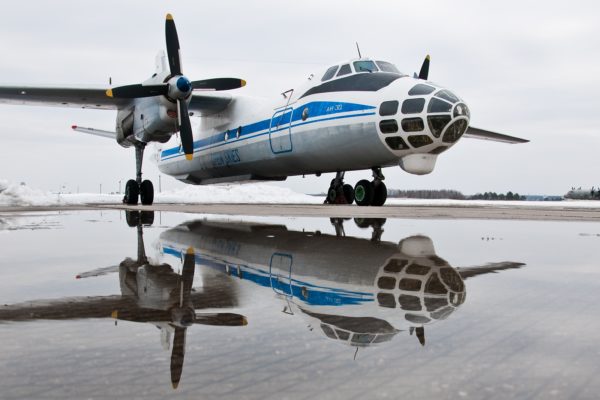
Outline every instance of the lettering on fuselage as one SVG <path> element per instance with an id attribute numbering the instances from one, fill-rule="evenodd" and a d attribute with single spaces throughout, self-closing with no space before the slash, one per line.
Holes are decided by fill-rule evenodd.
<path id="1" fill-rule="evenodd" d="M 238 149 L 230 149 L 232 150 L 227 150 L 216 153 L 211 154 L 211 162 L 213 167 L 227 166 L 233 164 L 240 163 L 241 160 L 239 154 Z"/>

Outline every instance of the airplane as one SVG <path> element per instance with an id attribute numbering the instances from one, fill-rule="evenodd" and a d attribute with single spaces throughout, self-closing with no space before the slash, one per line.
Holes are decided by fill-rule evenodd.
<path id="1" fill-rule="evenodd" d="M 151 205 L 155 199 L 152 181 L 141 179 L 144 150 L 150 142 L 158 145 L 157 162 L 160 171 L 185 183 L 202 184 L 248 181 L 279 181 L 291 176 L 336 173 L 328 189 L 325 202 L 331 204 L 356 204 L 360 206 L 381 206 L 386 203 L 387 193 L 382 168 L 399 165 L 406 172 L 419 175 L 431 173 L 439 155 L 455 145 L 461 136 L 510 143 L 524 143 L 528 140 L 471 127 L 469 106 L 451 91 L 429 80 L 430 56 L 426 57 L 418 74 L 411 76 L 400 72 L 391 62 L 361 56 L 329 66 L 294 89 L 283 92 L 281 98 L 268 100 L 220 92 L 243 87 L 246 81 L 236 78 L 219 78 L 190 81 L 183 73 L 179 40 L 173 16 L 167 13 L 165 27 L 167 57 L 162 51 L 156 56 L 156 72 L 143 83 L 110 88 L 81 87 L 0 86 L 0 103 L 40 105 L 117 110 L 115 132 L 73 125 L 75 131 L 115 139 L 122 147 L 135 147 L 136 178 L 127 181 L 123 203 Z M 370 170 L 373 180 L 362 179 L 353 186 L 344 182 L 345 171 Z M 199 129 L 193 131 L 190 116 L 198 117 Z"/>
<path id="2" fill-rule="evenodd" d="M 310 330 L 333 340 L 358 348 L 388 342 L 401 331 L 416 336 L 421 345 L 425 345 L 425 326 L 445 319 L 459 308 L 466 300 L 466 279 L 486 274 L 524 267 L 524 263 L 504 261 L 477 266 L 454 268 L 437 255 L 432 240 L 424 235 L 409 236 L 396 243 L 381 240 L 385 219 L 355 219 L 356 224 L 361 228 L 372 227 L 374 232 L 371 239 L 344 236 L 343 220 L 333 219 L 336 235 L 305 231 L 291 231 L 282 225 L 204 220 L 187 222 L 161 233 L 158 243 L 163 255 L 178 258 L 188 249 L 194 249 L 196 267 L 209 277 L 209 270 L 229 276 L 238 283 L 241 298 L 245 298 L 244 291 L 248 291 L 247 297 L 252 298 L 258 288 L 271 291 L 282 303 L 284 313 L 298 315 L 307 320 Z"/>
<path id="3" fill-rule="evenodd" d="M 228 309 L 236 307 L 238 303 L 236 290 L 219 279 L 205 279 L 206 286 L 196 292 L 193 288 L 195 267 L 193 250 L 189 249 L 181 257 L 182 268 L 181 273 L 176 273 L 171 265 L 151 263 L 146 255 L 143 237 L 143 227 L 151 224 L 154 218 L 153 211 L 127 211 L 127 221 L 130 226 L 137 227 L 137 256 L 135 260 L 127 257 L 119 265 L 101 268 L 76 275 L 76 279 L 91 278 L 118 271 L 121 295 L 82 297 L 28 301 L 23 303 L 0 306 L 0 322 L 7 321 L 21 322 L 35 320 L 76 320 L 98 318 L 111 318 L 117 321 L 148 323 L 159 328 L 162 346 L 165 350 L 171 348 L 171 358 L 170 367 L 172 388 L 176 389 L 179 385 L 183 370 L 187 329 L 194 325 L 217 326 L 245 326 L 248 322 L 243 315 L 226 312 L 197 312 L 203 309 Z"/>

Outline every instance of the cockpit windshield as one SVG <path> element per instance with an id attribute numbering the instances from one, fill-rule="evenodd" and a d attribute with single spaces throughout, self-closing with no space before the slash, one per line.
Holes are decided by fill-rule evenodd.
<path id="1" fill-rule="evenodd" d="M 359 60 L 361 61 L 356 61 L 353 63 L 354 67 L 354 69 L 357 73 L 364 72 L 375 72 L 379 71 L 379 70 L 373 61 L 367 60 Z"/>
<path id="2" fill-rule="evenodd" d="M 388 72 L 400 74 L 400 72 L 392 63 L 384 61 L 378 61 L 376 62 L 382 72 Z"/>

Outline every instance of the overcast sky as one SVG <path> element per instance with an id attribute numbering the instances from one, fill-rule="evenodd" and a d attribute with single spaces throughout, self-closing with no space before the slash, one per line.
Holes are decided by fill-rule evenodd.
<path id="1" fill-rule="evenodd" d="M 563 194 L 572 186 L 600 186 L 600 6 L 595 1 L 514 1 L 492 2 L 470 1 L 265 1 L 23 1 L 2 3 L 3 22 L 0 26 L 0 84 L 107 84 L 110 75 L 115 85 L 138 83 L 153 74 L 155 53 L 164 47 L 164 19 L 167 12 L 174 14 L 182 48 L 184 72 L 191 80 L 231 75 L 246 79 L 249 84 L 238 93 L 272 97 L 303 82 L 308 75 L 332 64 L 356 56 L 354 41 L 359 41 L 363 54 L 391 61 L 408 74 L 418 70 L 425 55 L 431 54 L 430 80 L 456 91 L 470 106 L 473 126 L 531 139 L 529 144 L 515 145 L 464 139 L 438 158 L 436 170 L 428 176 L 413 176 L 396 167 L 384 170 L 388 187 L 402 189 L 458 189 L 467 194 L 486 191 Z M 0 105 L 0 178 L 49 190 L 65 185 L 67 190 L 94 191 L 117 191 L 119 182 L 135 176 L 134 152 L 108 140 L 70 131 L 71 124 L 114 130 L 116 112 Z M 333 175 L 325 175 L 320 178 L 291 178 L 283 184 L 302 192 L 325 192 Z M 158 169 L 148 158 L 143 171 L 158 186 Z M 369 171 L 347 174 L 348 184 L 371 176 Z M 162 189 L 182 186 L 171 177 L 162 176 Z"/>

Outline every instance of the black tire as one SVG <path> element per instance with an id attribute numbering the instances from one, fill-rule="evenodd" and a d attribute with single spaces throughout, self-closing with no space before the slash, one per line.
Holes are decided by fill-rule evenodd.
<path id="1" fill-rule="evenodd" d="M 137 182 L 134 180 L 128 180 L 125 187 L 125 194 L 123 199 L 123 203 L 125 203 L 129 205 L 137 205 L 138 201 L 139 192 L 139 188 Z"/>
<path id="2" fill-rule="evenodd" d="M 153 224 L 154 220 L 154 215 L 155 215 L 154 211 L 141 211 L 140 216 L 141 224 L 144 226 L 150 226 Z"/>
<path id="3" fill-rule="evenodd" d="M 343 191 L 345 199 L 347 204 L 352 204 L 354 201 L 354 190 L 352 186 L 348 184 L 344 184 L 343 187 Z"/>
<path id="4" fill-rule="evenodd" d="M 140 214 L 137 210 L 133 211 L 127 210 L 125 211 L 126 215 L 126 221 L 128 226 L 131 227 L 136 227 L 139 225 L 140 221 Z"/>
<path id="5" fill-rule="evenodd" d="M 335 204 L 336 202 L 337 197 L 337 193 L 336 189 L 331 186 L 328 191 L 326 199 L 326 203 L 331 204 Z"/>
<path id="6" fill-rule="evenodd" d="M 371 206 L 382 206 L 385 204 L 387 197 L 387 190 L 386 186 L 383 182 L 373 183 L 374 192 L 373 199 Z"/>
<path id="7" fill-rule="evenodd" d="M 142 204 L 145 205 L 152 205 L 153 203 L 154 194 L 154 190 L 152 182 L 149 180 L 144 180 L 141 185 L 140 188 L 140 199 Z"/>
<path id="8" fill-rule="evenodd" d="M 367 180 L 361 180 L 355 185 L 354 190 L 354 199 L 357 205 L 362 206 L 368 206 L 372 204 L 373 198 L 374 193 L 373 186 L 371 182 Z"/>

